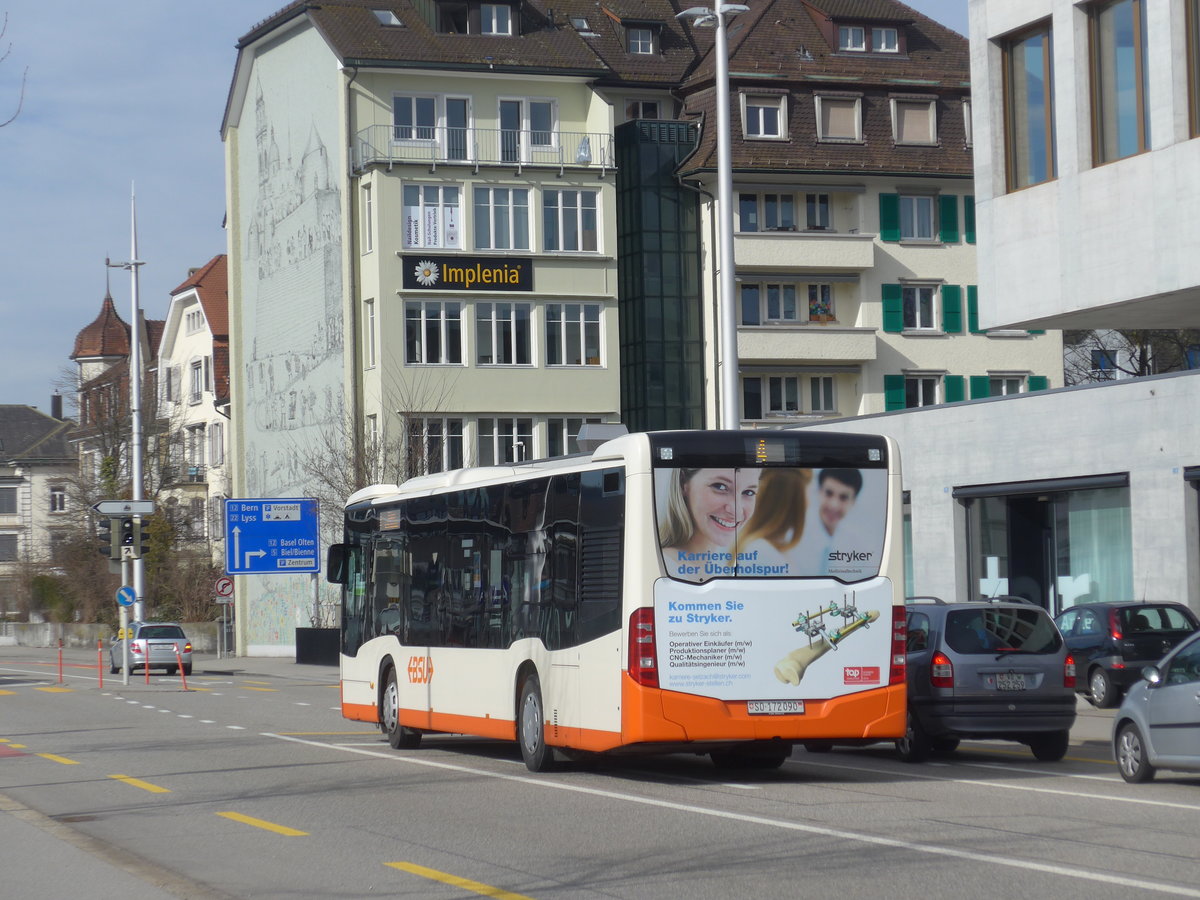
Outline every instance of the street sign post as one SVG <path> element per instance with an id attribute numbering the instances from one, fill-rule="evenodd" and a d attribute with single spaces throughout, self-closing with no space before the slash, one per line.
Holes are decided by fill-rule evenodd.
<path id="1" fill-rule="evenodd" d="M 133 587 L 126 585 L 119 588 L 116 593 L 116 598 L 119 605 L 123 607 L 132 607 L 136 601 L 136 593 Z"/>
<path id="2" fill-rule="evenodd" d="M 225 535 L 226 557 L 225 572 L 230 575 L 311 573 L 320 572 L 318 502 L 313 498 L 265 499 L 227 499 L 225 503 Z"/>

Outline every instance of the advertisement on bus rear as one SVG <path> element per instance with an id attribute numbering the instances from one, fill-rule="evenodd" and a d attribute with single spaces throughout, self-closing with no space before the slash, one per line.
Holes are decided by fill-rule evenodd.
<path id="1" fill-rule="evenodd" d="M 887 578 L 876 578 L 851 586 L 836 586 L 813 580 L 714 580 L 698 586 L 660 578 L 655 587 L 655 627 L 661 688 L 725 700 L 773 701 L 829 698 L 885 686 L 890 674 L 893 589 Z"/>
<path id="2" fill-rule="evenodd" d="M 884 469 L 772 467 L 718 468 L 656 468 L 655 497 L 659 545 L 668 576 L 697 584 L 716 578 L 835 578 L 849 584 L 879 575 L 887 515 L 887 473 Z"/>

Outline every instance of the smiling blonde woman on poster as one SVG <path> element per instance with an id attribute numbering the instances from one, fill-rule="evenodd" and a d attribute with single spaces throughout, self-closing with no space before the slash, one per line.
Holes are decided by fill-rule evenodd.
<path id="1" fill-rule="evenodd" d="M 659 530 L 660 543 L 664 561 L 673 576 L 699 582 L 715 575 L 733 574 L 734 546 L 738 533 L 753 514 L 757 503 L 761 470 L 730 468 L 679 468 L 672 473 Z"/>

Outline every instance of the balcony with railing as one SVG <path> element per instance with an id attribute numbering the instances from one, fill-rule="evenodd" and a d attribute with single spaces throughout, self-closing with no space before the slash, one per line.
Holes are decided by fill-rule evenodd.
<path id="1" fill-rule="evenodd" d="M 736 233 L 734 243 L 735 261 L 736 267 L 761 267 L 777 269 L 781 266 L 797 266 L 826 271 L 861 271 L 874 266 L 874 235 L 825 231 L 798 231 L 789 229 Z"/>
<path id="2" fill-rule="evenodd" d="M 356 136 L 354 148 L 354 165 L 358 171 L 372 164 L 422 164 L 434 169 L 439 165 L 473 166 L 477 172 L 480 166 L 514 166 L 519 173 L 523 167 L 568 169 L 597 169 L 603 174 L 615 169 L 615 152 L 612 134 L 602 133 L 476 128 L 471 127 L 374 125 L 362 130 Z"/>

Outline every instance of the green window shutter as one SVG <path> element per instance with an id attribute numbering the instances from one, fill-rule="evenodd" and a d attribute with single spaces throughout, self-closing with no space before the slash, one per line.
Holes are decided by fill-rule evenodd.
<path id="1" fill-rule="evenodd" d="M 954 195 L 940 195 L 938 199 L 939 211 L 940 237 L 941 243 L 953 244 L 959 242 L 958 212 L 958 197 Z"/>
<path id="2" fill-rule="evenodd" d="M 1030 392 L 1035 391 L 1048 390 L 1048 376 L 1040 376 L 1032 375 L 1028 377 L 1028 388 Z"/>
<path id="3" fill-rule="evenodd" d="M 980 399 L 990 397 L 990 377 L 986 375 L 972 375 L 969 380 L 970 399 Z"/>
<path id="4" fill-rule="evenodd" d="M 964 377 L 960 375 L 947 375 L 943 377 L 943 382 L 945 402 L 958 402 L 965 399 L 964 388 Z"/>
<path id="5" fill-rule="evenodd" d="M 882 288 L 883 330 L 889 333 L 898 333 L 903 331 L 903 293 L 901 284 L 885 284 Z"/>
<path id="6" fill-rule="evenodd" d="M 967 311 L 968 329 L 970 333 L 974 334 L 985 333 L 979 328 L 978 317 L 978 290 L 976 285 L 967 285 Z"/>
<path id="7" fill-rule="evenodd" d="M 962 314 L 962 291 L 959 285 L 943 285 L 941 289 L 942 303 L 943 331 L 947 333 L 961 334 L 963 329 Z"/>
<path id="8" fill-rule="evenodd" d="M 1027 334 L 1034 335 L 1040 335 L 1045 334 L 1045 330 L 1040 329 L 1038 330 L 1029 330 Z"/>
<path id="9" fill-rule="evenodd" d="M 880 240 L 887 242 L 899 242 L 901 238 L 900 229 L 900 199 L 898 194 L 881 193 L 879 197 L 880 217 Z"/>
<path id="10" fill-rule="evenodd" d="M 964 202 L 963 217 L 964 239 L 969 244 L 976 244 L 975 209 L 974 196 L 968 195 L 963 198 Z"/>
<path id="11" fill-rule="evenodd" d="M 904 409 L 906 401 L 905 394 L 905 377 L 901 375 L 884 374 L 884 383 L 885 409 L 888 411 Z"/>

